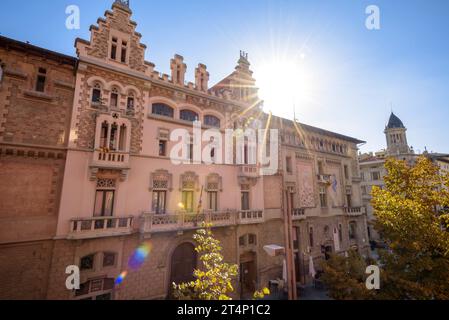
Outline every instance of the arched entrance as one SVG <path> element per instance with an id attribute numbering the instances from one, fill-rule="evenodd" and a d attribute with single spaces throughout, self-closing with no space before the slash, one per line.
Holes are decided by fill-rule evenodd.
<path id="1" fill-rule="evenodd" d="M 256 289 L 257 276 L 256 255 L 254 252 L 245 252 L 240 257 L 240 276 L 241 298 L 244 299 L 250 297 L 252 297 Z"/>
<path id="2" fill-rule="evenodd" d="M 194 280 L 193 274 L 194 270 L 197 266 L 197 254 L 194 245 L 190 243 L 183 243 L 176 248 L 173 253 L 171 259 L 170 277 L 169 286 L 169 297 L 173 299 L 173 294 L 172 283 L 178 284 L 188 282 Z"/>

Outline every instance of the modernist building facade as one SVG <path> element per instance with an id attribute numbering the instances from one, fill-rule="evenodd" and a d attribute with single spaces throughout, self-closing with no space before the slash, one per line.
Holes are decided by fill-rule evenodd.
<path id="1" fill-rule="evenodd" d="M 214 86 L 210 87 L 207 67 L 200 63 L 195 69 L 195 82 L 186 82 L 187 66 L 179 54 L 170 61 L 171 75 L 159 74 L 152 63 L 145 61 L 145 45 L 140 43 L 141 36 L 136 30 L 137 24 L 131 20 L 131 9 L 122 1 L 116 1 L 92 29 L 90 41 L 77 39 L 75 44 L 77 56 L 76 63 L 65 65 L 67 80 L 54 82 L 63 86 L 61 90 L 72 104 L 68 105 L 61 98 L 54 101 L 64 105 L 64 128 L 64 136 L 54 148 L 61 147 L 61 176 L 51 176 L 60 183 L 52 190 L 33 190 L 42 197 L 54 196 L 53 224 L 46 235 L 49 247 L 45 256 L 45 275 L 39 284 L 41 294 L 35 297 L 51 299 L 165 299 L 171 297 L 171 284 L 189 280 L 199 261 L 194 249 L 193 234 L 202 221 L 212 222 L 214 235 L 221 241 L 225 260 L 239 265 L 240 273 L 235 282 L 235 298 L 250 297 L 255 290 L 267 286 L 269 281 L 283 278 L 283 256 L 271 257 L 263 250 L 266 245 L 283 245 L 293 252 L 297 282 L 310 282 L 309 259 L 313 259 L 319 271 L 321 261 L 333 253 L 343 254 L 352 247 L 367 255 L 367 228 L 360 190 L 361 179 L 357 155 L 359 140 L 269 115 L 262 111 L 247 55 L 242 52 L 234 72 Z M 194 125 L 200 122 L 202 134 L 213 128 L 225 141 L 226 129 L 266 128 L 279 130 L 280 142 L 278 148 L 269 151 L 278 155 L 277 171 L 263 176 L 260 163 L 251 161 L 252 142 L 243 137 L 244 144 L 231 150 L 232 158 L 243 157 L 243 163 L 222 163 L 230 151 L 213 144 L 216 140 L 198 141 L 193 138 Z M 19 281 L 13 265 L 21 264 L 17 248 L 24 239 L 11 237 L 5 240 L 0 249 L 2 256 L 0 268 L 9 272 L 10 281 Z M 183 147 L 190 164 L 173 163 L 172 150 L 179 145 L 169 138 L 177 129 L 186 129 L 190 134 Z M 4 158 L 2 149 L 2 161 L 9 161 L 11 167 L 2 167 L 1 173 L 14 181 L 17 172 L 28 177 L 23 168 L 17 166 L 18 152 L 9 150 Z M 69 291 L 66 287 L 66 266 L 77 265 L 81 271 L 81 290 Z M 129 261 L 140 245 L 146 245 L 149 255 L 139 268 L 130 270 Z M 10 193 L 11 208 L 0 208 L 13 219 L 19 210 L 27 212 L 26 208 L 14 207 L 14 195 L 20 192 L 3 183 L 1 187 Z M 8 69 L 16 64 L 14 59 L 3 61 L 8 55 L 0 51 L 8 86 L 13 72 Z M 196 150 L 206 150 L 212 161 L 211 165 L 195 159 Z M 49 138 L 57 131 L 58 125 L 50 121 L 40 129 L 48 131 Z M 25 226 L 13 221 L 8 230 L 20 234 Z M 122 271 L 128 271 L 126 279 L 117 287 L 113 282 Z M 8 146 L 9 130 L 1 130 L 1 146 Z M 2 297 L 16 297 L 8 288 L 2 285 Z M 17 111 L 7 116 L 28 112 L 16 104 Z M 0 95 L 9 95 L 11 90 L 2 86 Z M 30 234 L 37 237 L 38 232 L 30 225 Z M 30 198 L 23 198 L 23 205 L 31 205 Z M 52 118 L 53 114 L 45 114 L 37 119 Z M 16 91 L 27 86 L 18 82 Z M 42 75 L 38 67 L 37 79 Z M 16 260 L 7 261 L 10 255 Z"/>

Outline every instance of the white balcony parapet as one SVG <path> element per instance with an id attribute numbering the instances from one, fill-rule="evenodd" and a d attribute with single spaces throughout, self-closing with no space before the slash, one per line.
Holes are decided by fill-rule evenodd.
<path id="1" fill-rule="evenodd" d="M 110 151 L 100 150 L 95 150 L 94 152 L 92 164 L 94 166 L 112 168 L 125 168 L 129 167 L 129 153 L 123 152 Z"/>
<path id="2" fill-rule="evenodd" d="M 365 214 L 365 207 L 345 207 L 344 209 L 345 213 L 349 215 L 350 216 L 359 216 Z"/>
<path id="3" fill-rule="evenodd" d="M 133 232 L 133 216 L 127 217 L 103 217 L 81 218 L 72 219 L 70 223 L 70 230 L 67 239 L 73 240 L 98 238 L 115 236 L 128 235 Z"/>
<path id="4" fill-rule="evenodd" d="M 142 222 L 140 229 L 141 233 L 145 234 L 180 231 L 187 230 L 193 230 L 201 228 L 203 222 L 212 224 L 213 228 L 219 227 L 232 226 L 239 224 L 254 224 L 264 222 L 264 218 L 263 211 L 259 210 L 253 211 L 245 211 L 226 210 L 217 212 L 205 211 L 199 214 L 182 212 L 174 214 L 159 214 L 147 212 L 143 213 L 141 217 Z"/>
<path id="5" fill-rule="evenodd" d="M 241 177 L 253 178 L 257 178 L 260 176 L 259 173 L 259 167 L 256 165 L 240 165 L 238 171 L 238 175 Z"/>
<path id="6" fill-rule="evenodd" d="M 296 208 L 298 209 L 293 209 L 292 214 L 292 219 L 295 220 L 302 220 L 306 219 L 306 215 L 305 210 L 304 208 Z"/>

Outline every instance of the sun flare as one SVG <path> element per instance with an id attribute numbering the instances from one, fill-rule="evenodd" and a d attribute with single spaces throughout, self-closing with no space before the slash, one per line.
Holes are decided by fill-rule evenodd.
<path id="1" fill-rule="evenodd" d="M 276 114 L 287 116 L 291 118 L 293 115 L 293 110 L 305 100 L 307 92 L 306 70 L 304 64 L 305 55 L 301 54 L 297 59 L 275 59 L 262 63 L 255 71 L 255 76 L 257 80 L 256 84 L 259 89 L 259 98 L 264 101 L 264 107 L 266 111 L 271 111 Z"/>

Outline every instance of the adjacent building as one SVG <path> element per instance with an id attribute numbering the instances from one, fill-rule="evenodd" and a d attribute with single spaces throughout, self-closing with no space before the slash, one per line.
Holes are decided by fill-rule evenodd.
<path id="1" fill-rule="evenodd" d="M 0 36 L 0 299 L 46 299 L 46 294 L 59 209 L 61 191 L 68 145 L 75 81 L 76 59 L 64 55 L 6 38 Z"/>
<path id="2" fill-rule="evenodd" d="M 385 166 L 386 159 L 391 157 L 399 160 L 403 160 L 412 165 L 421 154 L 415 153 L 414 148 L 409 146 L 406 133 L 407 129 L 401 120 L 392 112 L 384 132 L 386 137 L 387 149 L 374 153 L 361 154 L 359 158 L 362 181 L 361 185 L 362 191 L 363 205 L 366 209 L 368 221 L 368 233 L 371 241 L 377 241 L 382 239 L 373 227 L 375 219 L 374 211 L 371 205 L 371 191 L 374 186 L 381 188 L 385 188 L 384 178 L 387 173 Z M 447 173 L 449 157 L 447 154 L 431 153 L 425 151 L 422 155 L 426 156 L 435 164 L 439 167 L 442 174 Z"/>
<path id="3" fill-rule="evenodd" d="M 202 221 L 212 222 L 214 235 L 221 241 L 225 260 L 239 265 L 240 275 L 236 281 L 234 298 L 251 297 L 255 290 L 269 285 L 269 281 L 283 278 L 283 256 L 271 257 L 263 250 L 266 245 L 283 245 L 293 258 L 291 263 L 297 282 L 310 283 L 310 258 L 318 271 L 321 261 L 334 253 L 344 254 L 351 248 L 368 255 L 367 221 L 360 188 L 362 180 L 357 156 L 360 140 L 263 113 L 247 54 L 241 51 L 235 70 L 215 86 L 210 86 L 207 66 L 200 63 L 194 70 L 194 82 L 186 82 L 188 67 L 181 55 L 175 55 L 170 62 L 171 75 L 160 74 L 152 63 L 145 60 L 146 47 L 141 41 L 127 1 L 115 1 L 111 9 L 90 28 L 90 40 L 77 39 L 75 43 L 77 58 L 71 58 L 3 38 L 0 52 L 3 74 L 0 90 L 1 129 L 0 134 L 1 215 L 2 225 L 0 252 L 0 298 L 94 299 L 165 299 L 171 297 L 171 284 L 191 280 L 193 270 L 199 263 L 192 236 Z M 277 155 L 276 171 L 264 176 L 262 164 L 253 159 L 254 141 L 240 133 L 249 128 L 277 129 L 280 142 L 277 148 L 268 151 Z M 77 265 L 81 271 L 81 289 L 72 291 L 66 289 L 66 266 Z M 138 247 L 145 248 L 146 260 L 136 266 L 131 263 Z M 188 132 L 181 145 L 169 138 L 181 128 Z M 220 141 L 225 141 L 227 129 L 234 130 L 231 149 L 223 148 Z M 127 276 L 119 286 L 115 285 L 116 276 L 127 270 Z M 26 274 L 35 281 L 32 289 L 23 287 L 29 283 Z M 206 139 L 198 140 L 194 132 L 200 132 Z M 269 146 L 271 138 L 269 134 L 264 141 Z M 221 161 L 230 157 L 234 161 L 230 163 Z M 204 156 L 197 160 L 198 149 Z M 214 128 L 216 135 L 207 136 Z"/>

